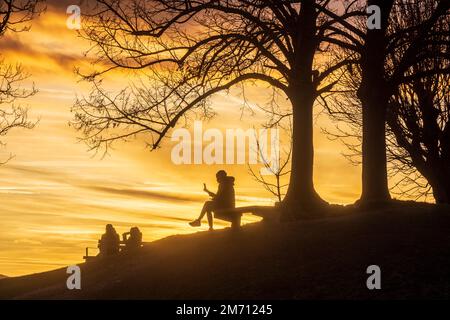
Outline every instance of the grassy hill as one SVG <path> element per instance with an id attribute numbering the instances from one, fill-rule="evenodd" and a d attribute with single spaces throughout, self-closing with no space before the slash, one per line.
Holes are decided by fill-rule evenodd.
<path id="1" fill-rule="evenodd" d="M 229 229 L 174 236 L 150 243 L 143 248 L 141 253 L 133 257 L 118 257 L 108 261 L 97 261 L 82 265 L 82 290 L 68 291 L 65 286 L 67 275 L 64 269 L 21 277 L 4 279 L 0 286 L 0 298 L 101 299 L 112 298 L 141 299 L 329 299 L 446 298 L 450 298 L 450 211 L 448 207 L 438 207 L 426 205 L 406 204 L 393 208 L 369 212 L 358 212 L 311 221 L 273 224 L 261 223 L 246 226 L 236 234 Z M 381 267 L 382 289 L 369 291 L 366 287 L 366 268 L 373 263 Z"/>

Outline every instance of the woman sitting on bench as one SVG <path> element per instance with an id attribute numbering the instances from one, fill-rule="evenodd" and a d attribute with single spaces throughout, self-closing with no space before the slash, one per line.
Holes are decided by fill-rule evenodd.
<path id="1" fill-rule="evenodd" d="M 100 251 L 99 255 L 102 257 L 108 256 L 112 256 L 118 254 L 120 249 L 120 238 L 114 227 L 110 224 L 107 224 L 105 233 L 101 236 L 98 247 Z"/>
<path id="2" fill-rule="evenodd" d="M 129 252 L 134 252 L 141 248 L 142 244 L 142 234 L 139 229 L 138 227 L 132 227 L 129 232 L 123 233 L 123 240 L 122 242 L 126 245 L 123 249 L 124 251 Z"/>
<path id="3" fill-rule="evenodd" d="M 216 177 L 218 184 L 218 190 L 216 194 L 208 190 L 204 183 L 204 191 L 213 199 L 205 202 L 199 217 L 195 220 L 189 223 L 193 227 L 197 227 L 201 225 L 201 221 L 206 213 L 208 221 L 209 226 L 209 230 L 213 230 L 213 220 L 212 211 L 219 210 L 235 208 L 235 204 L 234 177 L 226 175 L 228 174 L 223 170 L 221 170 L 216 173 Z"/>

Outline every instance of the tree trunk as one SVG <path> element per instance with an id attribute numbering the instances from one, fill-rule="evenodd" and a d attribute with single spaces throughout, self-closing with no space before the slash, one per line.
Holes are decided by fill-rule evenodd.
<path id="1" fill-rule="evenodd" d="M 450 204 L 450 190 L 444 186 L 438 183 L 436 184 L 432 184 L 433 195 L 437 204 Z"/>
<path id="2" fill-rule="evenodd" d="M 313 107 L 316 96 L 316 85 L 313 81 L 313 60 L 319 43 L 316 38 L 318 13 L 314 5 L 316 0 L 303 1 L 296 24 L 295 33 L 293 65 L 291 71 L 289 91 L 289 98 L 292 104 L 293 120 L 291 166 L 291 175 L 287 193 L 281 205 L 283 220 L 291 220 L 320 217 L 323 213 L 326 202 L 315 192 L 313 180 L 313 161 L 314 157 L 313 144 Z"/>
<path id="3" fill-rule="evenodd" d="M 291 220 L 309 218 L 313 218 L 323 215 L 323 209 L 327 204 L 315 191 L 313 180 L 314 153 L 313 146 L 313 107 L 314 101 L 313 94 L 308 94 L 307 89 L 303 88 L 292 100 L 293 108 L 292 156 L 291 165 L 291 175 L 287 193 L 282 203 L 283 211 L 282 219 Z"/>
<path id="4" fill-rule="evenodd" d="M 387 168 L 386 145 L 385 128 L 387 99 L 381 94 L 373 89 L 368 89 L 375 93 L 364 97 L 362 100 L 363 110 L 363 129 L 362 152 L 362 193 L 360 201 L 367 204 L 374 203 L 381 203 L 390 200 L 390 196 L 388 187 Z"/>
<path id="5" fill-rule="evenodd" d="M 387 86 L 385 76 L 385 63 L 386 33 L 389 15 L 393 4 L 393 0 L 370 0 L 367 5 L 376 5 L 381 8 L 381 29 L 369 29 L 366 36 L 365 43 L 361 57 L 361 69 L 362 75 L 361 84 L 358 92 L 358 96 L 362 103 L 363 115 L 362 162 L 362 192 L 360 203 L 366 204 L 383 203 L 390 200 L 387 175 L 386 139 L 385 135 L 386 117 L 390 89 Z"/>
<path id="6" fill-rule="evenodd" d="M 432 188 L 433 194 L 434 199 L 437 204 L 450 204 L 450 176 L 443 171 L 436 170 L 432 177 L 428 176 L 424 176 L 430 184 Z"/>

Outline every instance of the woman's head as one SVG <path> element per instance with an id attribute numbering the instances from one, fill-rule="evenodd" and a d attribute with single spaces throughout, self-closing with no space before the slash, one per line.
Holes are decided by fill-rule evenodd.
<path id="1" fill-rule="evenodd" d="M 106 227 L 106 231 L 107 233 L 111 233 L 115 232 L 115 230 L 112 224 L 107 224 Z"/>
<path id="2" fill-rule="evenodd" d="M 218 183 L 219 181 L 219 183 L 223 181 L 227 176 L 227 174 L 225 170 L 219 170 L 216 174 L 216 179 Z"/>

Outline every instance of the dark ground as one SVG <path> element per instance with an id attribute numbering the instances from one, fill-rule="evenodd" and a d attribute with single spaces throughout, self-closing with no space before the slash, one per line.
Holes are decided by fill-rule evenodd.
<path id="1" fill-rule="evenodd" d="M 101 299 L 109 298 L 120 299 L 338 299 L 375 299 L 450 298 L 450 208 L 411 204 L 405 204 L 396 208 L 367 212 L 360 212 L 312 221 L 274 224 L 260 223 L 245 226 L 239 233 L 234 233 L 229 229 L 170 237 L 148 244 L 140 254 L 131 259 L 120 257 L 109 262 L 94 262 L 82 265 L 82 289 L 69 291 L 65 285 L 68 276 L 63 269 L 22 277 L 3 279 L 0 283 L 0 298 Z M 382 289 L 369 291 L 366 287 L 366 267 L 373 264 L 380 266 L 381 270 Z"/>

